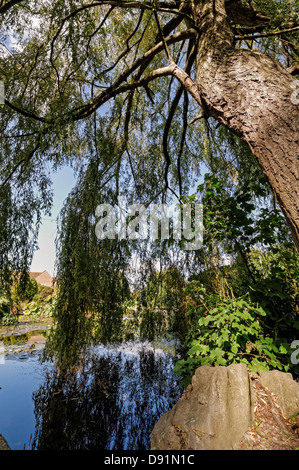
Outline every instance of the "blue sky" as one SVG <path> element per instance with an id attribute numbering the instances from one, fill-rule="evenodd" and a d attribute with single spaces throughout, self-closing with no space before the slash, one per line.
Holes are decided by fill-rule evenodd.
<path id="1" fill-rule="evenodd" d="M 55 252 L 55 240 L 57 229 L 57 224 L 56 220 L 63 205 L 63 203 L 68 194 L 75 184 L 74 172 L 70 167 L 65 167 L 54 173 L 52 177 L 54 194 L 53 197 L 53 208 L 51 217 L 47 216 L 42 221 L 38 240 L 39 248 L 34 255 L 31 267 L 31 271 L 41 272 L 47 270 L 50 275 L 54 276 Z"/>

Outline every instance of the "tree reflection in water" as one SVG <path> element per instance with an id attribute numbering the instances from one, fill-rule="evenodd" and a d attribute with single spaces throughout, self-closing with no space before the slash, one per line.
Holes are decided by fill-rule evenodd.
<path id="1" fill-rule="evenodd" d="M 91 349 L 77 369 L 70 367 L 62 372 L 56 367 L 49 368 L 45 374 L 45 382 L 34 395 L 36 430 L 33 442 L 33 449 L 69 450 L 82 449 L 129 450 L 150 449 L 150 438 L 151 432 L 159 417 L 173 406 L 181 394 L 177 379 L 172 372 L 175 358 L 161 349 L 154 349 L 149 343 L 133 342 L 123 344 L 114 350 L 101 347 Z"/>

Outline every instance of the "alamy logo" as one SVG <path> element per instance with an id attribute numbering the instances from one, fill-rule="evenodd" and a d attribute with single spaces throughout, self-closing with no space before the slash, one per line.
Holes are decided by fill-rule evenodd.
<path id="1" fill-rule="evenodd" d="M 95 228 L 97 238 L 101 240 L 106 238 L 123 240 L 127 238 L 131 240 L 147 240 L 168 239 L 171 237 L 176 240 L 180 240 L 183 236 L 185 241 L 184 250 L 197 250 L 202 246 L 203 236 L 203 208 L 202 204 L 195 203 L 185 204 L 174 204 L 170 206 L 163 204 L 152 204 L 147 208 L 141 204 L 136 204 L 128 205 L 125 197 L 121 195 L 118 199 L 118 205 L 114 206 L 107 204 L 101 204 L 97 206 L 95 215 L 99 218 Z"/>
<path id="2" fill-rule="evenodd" d="M 0 82 L 0 105 L 5 103 L 5 89 L 4 84 L 1 80 Z"/>
<path id="3" fill-rule="evenodd" d="M 291 355 L 291 363 L 295 365 L 297 365 L 299 362 L 299 340 L 294 340 L 291 344 L 291 349 L 297 348 Z"/>

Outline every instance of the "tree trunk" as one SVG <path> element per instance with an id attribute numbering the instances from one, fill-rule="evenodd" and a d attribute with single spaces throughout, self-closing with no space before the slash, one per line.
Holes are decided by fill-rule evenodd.
<path id="1" fill-rule="evenodd" d="M 202 32 L 199 40 L 197 60 L 197 74 L 196 81 L 202 104 L 210 116 L 214 117 L 247 142 L 266 176 L 288 223 L 297 248 L 299 251 L 299 182 L 298 178 L 299 166 L 299 105 L 292 100 L 294 78 L 274 59 L 257 51 L 236 50 L 233 46 L 233 35 L 227 19 L 225 8 L 225 0 L 195 0 L 194 15 L 198 26 Z"/>

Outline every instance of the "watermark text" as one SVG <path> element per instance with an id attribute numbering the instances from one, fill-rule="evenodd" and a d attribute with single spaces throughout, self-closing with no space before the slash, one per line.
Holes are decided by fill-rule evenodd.
<path id="1" fill-rule="evenodd" d="M 167 204 L 152 204 L 146 208 L 143 204 L 134 204 L 128 205 L 125 197 L 121 195 L 118 199 L 118 205 L 114 206 L 107 204 L 101 204 L 97 206 L 95 215 L 99 219 L 95 226 L 96 235 L 99 240 L 108 239 L 116 239 L 144 240 L 148 239 L 152 241 L 160 239 L 165 240 L 172 238 L 176 240 L 184 239 L 184 250 L 196 250 L 201 248 L 203 239 L 203 208 L 202 204 L 195 203 L 166 205 Z"/>
<path id="2" fill-rule="evenodd" d="M 5 87 L 3 82 L 1 80 L 0 83 L 0 105 L 3 105 L 5 102 Z"/>

